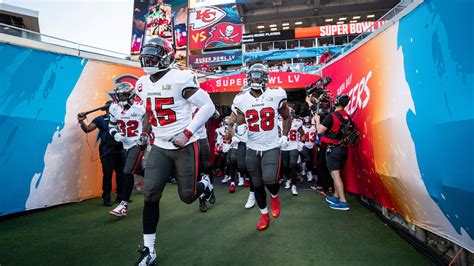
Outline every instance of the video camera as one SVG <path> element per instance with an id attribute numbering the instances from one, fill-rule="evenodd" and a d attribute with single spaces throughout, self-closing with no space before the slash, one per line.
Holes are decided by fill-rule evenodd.
<path id="1" fill-rule="evenodd" d="M 326 90 L 327 86 L 332 82 L 332 79 L 328 76 L 320 78 L 318 81 L 317 81 L 311 84 L 306 87 L 307 95 L 311 96 L 312 97 L 319 98 L 323 95 L 327 94 L 329 91 L 330 90 Z"/>
<path id="2" fill-rule="evenodd" d="M 313 114 L 317 114 L 323 116 L 331 112 L 333 108 L 332 104 L 333 101 L 328 94 L 329 90 L 326 89 L 328 85 L 332 82 L 332 79 L 328 76 L 321 78 L 317 81 L 311 84 L 306 87 L 307 95 L 313 98 L 318 99 L 318 103 L 312 106 L 311 110 Z"/>

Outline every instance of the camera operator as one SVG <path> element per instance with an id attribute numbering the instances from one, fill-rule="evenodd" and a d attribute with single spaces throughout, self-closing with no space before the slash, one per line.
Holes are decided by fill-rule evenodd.
<path id="1" fill-rule="evenodd" d="M 339 95 L 334 102 L 336 109 L 324 118 L 320 124 L 321 120 L 319 115 L 315 117 L 318 133 L 324 134 L 321 140 L 321 142 L 327 146 L 326 153 L 326 163 L 334 182 L 335 187 L 335 191 L 334 195 L 328 195 L 325 200 L 330 203 L 329 207 L 338 210 L 349 210 L 350 208 L 346 200 L 344 193 L 344 186 L 341 177 L 341 173 L 347 159 L 348 153 L 347 146 L 341 143 L 341 124 L 343 123 L 343 119 L 346 120 L 350 119 L 348 113 L 343 109 L 349 104 L 350 98 L 346 95 Z"/>
<path id="2" fill-rule="evenodd" d="M 102 192 L 103 205 L 108 207 L 112 206 L 110 195 L 112 187 L 112 174 L 114 170 L 116 174 L 117 193 L 122 191 L 122 182 L 124 174 L 123 171 L 125 162 L 122 158 L 121 152 L 123 147 L 121 143 L 115 141 L 113 137 L 109 133 L 109 115 L 108 108 L 113 101 L 108 101 L 101 110 L 106 112 L 106 114 L 95 117 L 91 123 L 87 124 L 83 121 L 87 118 L 84 112 L 79 113 L 77 116 L 78 121 L 82 130 L 86 133 L 91 132 L 98 128 L 99 129 L 98 138 L 100 140 L 99 151 L 102 167 L 103 175 L 102 186 L 103 194 Z M 118 193 L 116 201 L 120 202 L 121 198 Z"/>
<path id="3" fill-rule="evenodd" d="M 333 189 L 333 180 L 331 176 L 327 167 L 326 160 L 326 144 L 321 142 L 322 134 L 318 133 L 317 138 L 315 149 L 316 155 L 316 161 L 315 166 L 318 178 L 317 179 L 317 184 L 316 188 L 318 192 L 325 196 L 332 193 Z M 324 121 L 326 117 L 331 111 L 332 107 L 331 106 L 332 102 L 330 100 L 326 103 L 321 104 L 319 98 L 309 96 L 305 99 L 310 109 L 313 116 L 312 123 L 316 126 L 316 116 L 318 116 L 320 120 Z M 326 108 L 321 108 L 324 106 Z"/>

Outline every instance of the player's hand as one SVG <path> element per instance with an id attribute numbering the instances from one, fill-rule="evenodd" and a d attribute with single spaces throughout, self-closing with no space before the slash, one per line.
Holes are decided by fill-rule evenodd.
<path id="1" fill-rule="evenodd" d="M 288 145 L 288 137 L 283 135 L 283 136 L 280 137 L 279 143 L 281 148 L 286 148 Z"/>
<path id="2" fill-rule="evenodd" d="M 114 133 L 114 138 L 116 142 L 122 142 L 125 138 L 122 134 L 118 133 L 116 133 L 115 135 Z"/>
<path id="3" fill-rule="evenodd" d="M 178 134 L 171 139 L 171 141 L 175 147 L 180 148 L 184 147 L 189 141 L 190 138 L 192 137 L 193 133 L 187 129 L 184 130 L 184 131 Z"/>
<path id="4" fill-rule="evenodd" d="M 79 112 L 77 116 L 78 122 L 81 122 L 85 120 L 86 118 L 86 116 L 84 112 L 81 112 L 80 114 Z"/>

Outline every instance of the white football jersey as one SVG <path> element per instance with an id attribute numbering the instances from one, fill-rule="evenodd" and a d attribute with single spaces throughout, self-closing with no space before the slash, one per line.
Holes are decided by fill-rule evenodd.
<path id="1" fill-rule="evenodd" d="M 128 149 L 134 146 L 139 138 L 142 132 L 142 126 L 146 111 L 143 103 L 135 102 L 129 109 L 125 109 L 120 105 L 116 103 L 112 103 L 109 108 L 110 118 L 110 122 L 117 123 L 118 128 L 120 129 L 120 133 L 116 134 L 121 134 L 126 138 L 122 141 L 124 149 Z"/>
<path id="2" fill-rule="evenodd" d="M 206 124 L 203 124 L 194 134 L 196 135 L 198 139 L 203 139 L 207 138 L 207 133 Z M 196 108 L 198 107 L 193 106 L 193 116 L 199 109 L 200 108 Z"/>
<path id="3" fill-rule="evenodd" d="M 154 145 L 166 149 L 178 149 L 169 141 L 176 135 L 183 132 L 185 128 L 189 125 L 192 120 L 192 106 L 190 102 L 183 97 L 183 90 L 186 88 L 200 88 L 195 76 L 191 70 L 172 69 L 155 83 L 152 82 L 149 75 L 142 76 L 136 83 L 136 91 L 138 95 L 145 103 L 146 108 L 155 138 Z M 193 135 L 187 144 L 194 142 L 198 139 L 198 135 Z"/>
<path id="4" fill-rule="evenodd" d="M 283 148 L 282 147 L 282 151 L 286 151 L 297 150 L 298 148 L 298 142 L 300 142 L 300 135 L 299 130 L 302 126 L 303 125 L 303 121 L 299 119 L 294 119 L 293 118 L 291 127 L 288 136 L 288 143 L 287 147 Z M 280 130 L 283 130 L 282 124 L 282 120 L 280 120 L 279 123 Z"/>
<path id="5" fill-rule="evenodd" d="M 224 141 L 224 138 L 226 133 L 227 127 L 223 126 L 221 126 L 215 130 L 216 140 L 216 145 L 223 145 Z"/>
<path id="6" fill-rule="evenodd" d="M 243 135 L 239 135 L 234 132 L 234 136 L 237 137 L 239 142 L 247 142 L 248 138 L 247 133 L 248 135 L 248 131 L 246 131 Z M 236 109 L 234 105 L 231 106 L 231 111 L 237 116 L 238 114 Z M 235 130 L 235 125 L 234 128 Z"/>
<path id="7" fill-rule="evenodd" d="M 317 131 L 315 126 L 313 125 L 309 126 L 311 127 L 303 126 L 303 129 L 305 133 L 305 142 L 304 144 L 306 148 L 311 149 L 313 148 L 316 142 L 317 135 Z"/>
<path id="8" fill-rule="evenodd" d="M 261 96 L 257 98 L 252 95 L 250 91 L 240 93 L 235 98 L 233 103 L 236 110 L 244 115 L 248 128 L 248 134 L 247 147 L 254 150 L 260 151 L 264 151 L 279 147 L 278 122 L 278 111 L 281 107 L 282 103 L 287 99 L 286 93 L 282 88 L 270 88 L 265 90 Z"/>

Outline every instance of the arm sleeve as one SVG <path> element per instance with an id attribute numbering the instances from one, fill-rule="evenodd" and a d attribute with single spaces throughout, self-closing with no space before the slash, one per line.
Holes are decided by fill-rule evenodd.
<path id="1" fill-rule="evenodd" d="M 201 127 L 206 123 L 213 114 L 215 110 L 215 107 L 208 93 L 200 89 L 198 89 L 192 96 L 187 99 L 192 105 L 198 107 L 199 109 L 194 116 L 191 122 L 187 127 L 187 129 L 194 133 Z"/>

